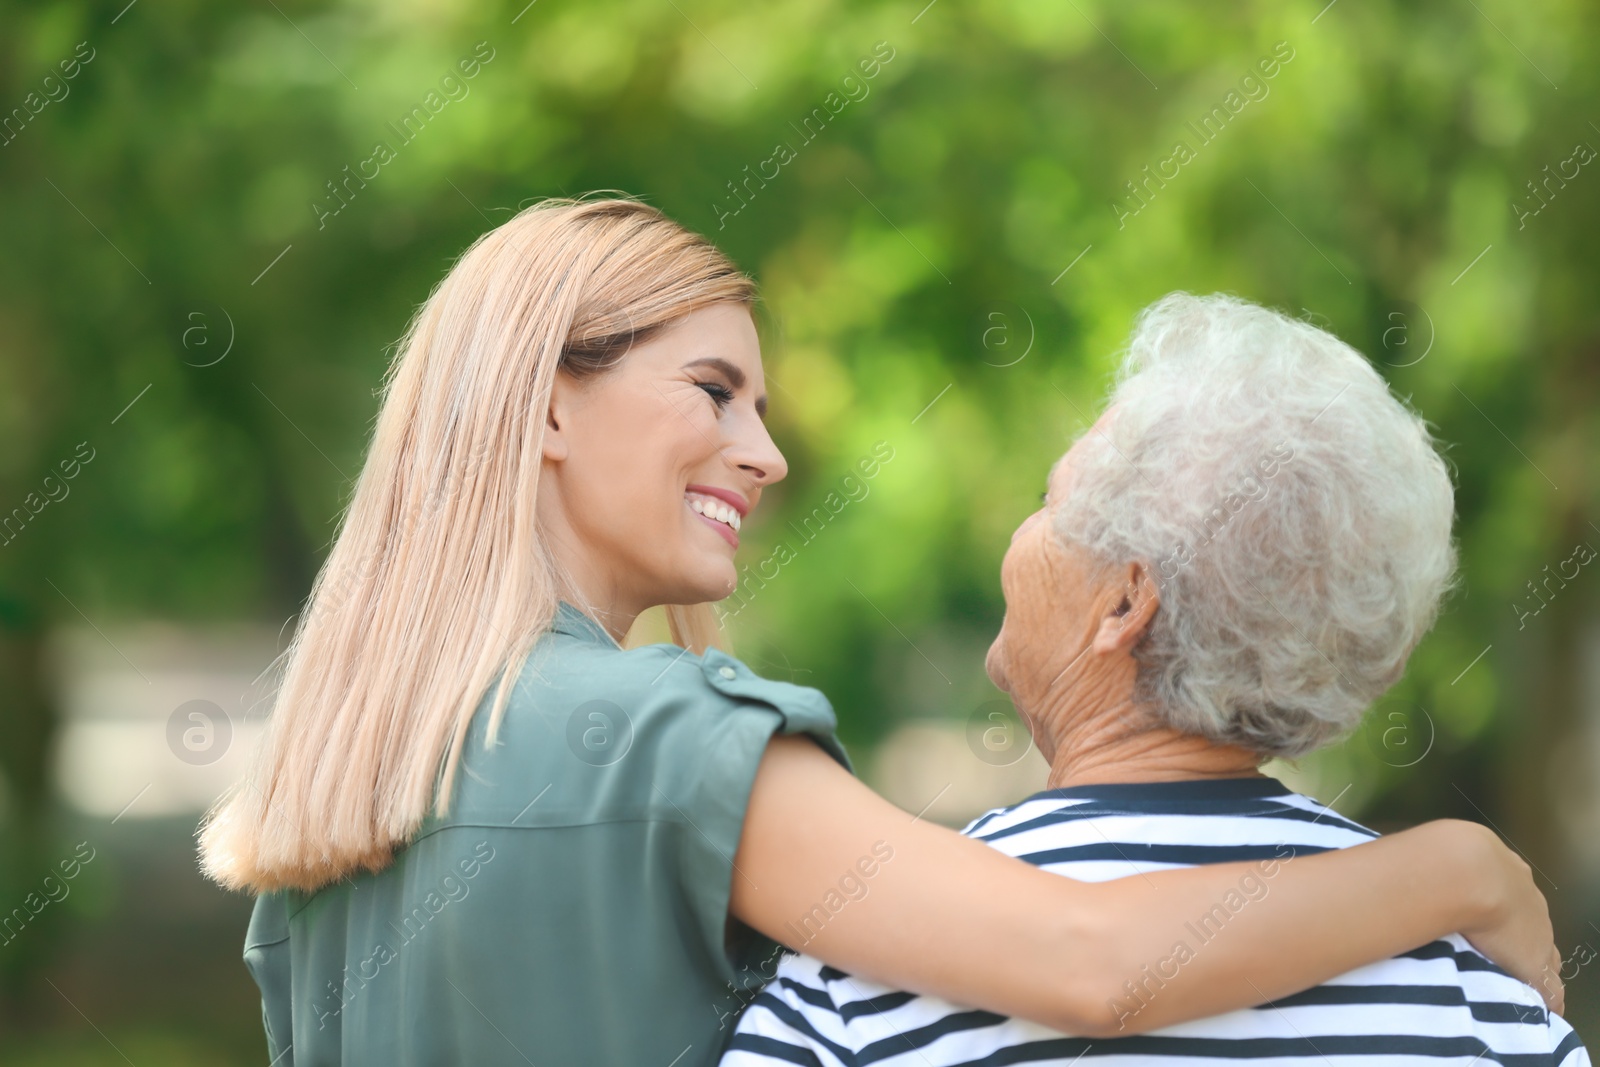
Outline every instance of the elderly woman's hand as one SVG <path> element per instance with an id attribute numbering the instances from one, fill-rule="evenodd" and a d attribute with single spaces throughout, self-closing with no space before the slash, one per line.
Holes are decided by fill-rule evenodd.
<path id="1" fill-rule="evenodd" d="M 1561 956 L 1554 942 L 1547 901 L 1535 884 L 1529 864 L 1502 842 L 1497 834 L 1479 824 L 1455 820 L 1440 820 L 1416 828 L 1408 833 L 1435 835 L 1443 844 L 1441 853 L 1458 863 L 1463 856 L 1472 858 L 1463 874 L 1483 890 L 1479 919 L 1461 924 L 1461 934 L 1498 965 L 1539 992 L 1550 1009 L 1559 1014 L 1564 1010 L 1564 986 L 1560 977 Z"/>

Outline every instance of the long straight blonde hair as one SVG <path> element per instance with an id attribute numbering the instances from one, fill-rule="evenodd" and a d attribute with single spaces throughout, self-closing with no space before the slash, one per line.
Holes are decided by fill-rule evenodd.
<path id="1" fill-rule="evenodd" d="M 216 805 L 201 831 L 201 863 L 207 875 L 229 888 L 312 890 L 362 870 L 382 870 L 433 809 L 445 814 L 473 712 L 500 675 L 487 729 L 492 744 L 512 686 L 534 644 L 550 625 L 564 587 L 535 518 L 543 442 L 553 382 L 558 369 L 583 379 L 604 373 L 636 345 L 700 308 L 725 300 L 753 306 L 755 285 L 712 245 L 641 202 L 626 199 L 551 199 L 536 204 L 481 237 L 464 253 L 417 311 L 387 372 L 371 446 L 337 535 L 285 654 L 277 700 L 248 774 Z M 708 604 L 667 607 L 673 640 L 697 652 L 714 642 L 718 627 Z"/>

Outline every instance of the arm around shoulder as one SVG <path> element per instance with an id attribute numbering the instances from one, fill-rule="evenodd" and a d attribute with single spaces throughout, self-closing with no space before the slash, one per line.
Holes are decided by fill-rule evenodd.
<path id="1" fill-rule="evenodd" d="M 1459 930 L 1520 978 L 1531 980 L 1555 953 L 1543 900 L 1497 841 L 1469 823 L 1432 824 L 1353 848 L 1283 863 L 1269 895 L 1230 922 L 1227 934 L 1194 953 L 1136 1010 L 1129 1010 L 1129 987 L 1172 956 L 1188 919 L 1214 906 L 1255 864 L 1215 865 L 1100 883 L 1083 883 L 1042 871 L 954 832 L 919 820 L 879 797 L 806 739 L 774 738 L 762 759 L 741 833 L 731 911 L 764 934 L 829 964 L 891 985 L 1023 1018 L 1086 1037 L 1128 1034 L 1265 1002 Z"/>

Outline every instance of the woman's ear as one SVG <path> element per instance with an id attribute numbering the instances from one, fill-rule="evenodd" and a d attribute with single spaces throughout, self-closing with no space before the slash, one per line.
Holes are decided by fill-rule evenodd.
<path id="1" fill-rule="evenodd" d="M 543 460 L 551 462 L 560 462 L 566 459 L 570 453 L 570 421 L 576 385 L 568 375 L 558 372 L 552 384 L 550 403 L 546 415 L 542 451 Z"/>
<path id="2" fill-rule="evenodd" d="M 1119 598 L 1109 602 L 1109 609 L 1102 618 L 1092 646 L 1096 653 L 1128 652 L 1143 638 L 1156 614 L 1160 603 L 1159 589 L 1148 570 L 1141 562 L 1129 563 L 1123 575 Z"/>

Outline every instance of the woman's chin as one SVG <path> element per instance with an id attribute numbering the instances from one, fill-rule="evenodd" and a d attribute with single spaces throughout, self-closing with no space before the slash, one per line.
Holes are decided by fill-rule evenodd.
<path id="1" fill-rule="evenodd" d="M 737 590 L 738 574 L 732 558 L 719 559 L 704 558 L 695 561 L 695 565 L 686 569 L 680 576 L 680 591 L 673 603 L 694 604 L 723 601 Z"/>

